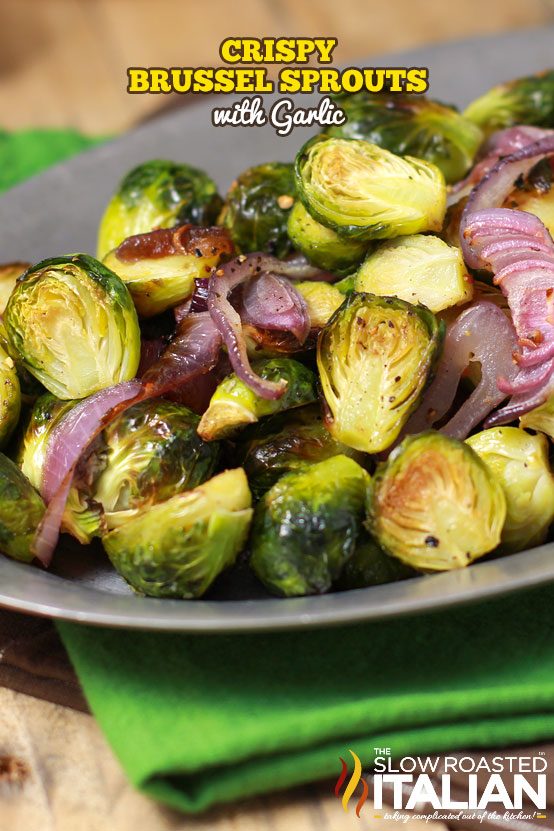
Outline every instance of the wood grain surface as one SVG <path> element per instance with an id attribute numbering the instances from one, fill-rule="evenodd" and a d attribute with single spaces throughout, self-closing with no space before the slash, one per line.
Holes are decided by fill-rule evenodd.
<path id="1" fill-rule="evenodd" d="M 11 129 L 32 126 L 73 126 L 84 131 L 107 134 L 126 129 L 167 103 L 162 96 L 130 96 L 125 93 L 127 65 L 186 66 L 218 63 L 218 45 L 225 36 L 329 35 L 340 38 L 335 58 L 338 62 L 445 40 L 509 30 L 554 21 L 553 0 L 466 0 L 462 3 L 447 3 L 443 0 L 371 2 L 359 0 L 193 0 L 0 0 L 0 128 Z M 0 688 L 0 831 L 262 831 L 348 831 L 360 828 L 393 831 L 391 823 L 375 818 L 367 805 L 362 823 L 352 814 L 345 814 L 332 793 L 332 782 L 215 811 L 200 819 L 184 817 L 155 804 L 132 789 L 91 716 Z M 443 831 L 442 824 L 415 822 L 403 827 L 408 831 L 426 828 Z"/>

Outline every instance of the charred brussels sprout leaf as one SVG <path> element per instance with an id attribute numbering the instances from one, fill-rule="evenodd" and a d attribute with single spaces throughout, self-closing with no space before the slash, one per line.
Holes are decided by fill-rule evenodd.
<path id="1" fill-rule="evenodd" d="M 99 230 L 97 257 L 102 259 L 128 237 L 150 231 L 156 228 L 166 228 L 186 223 L 207 226 L 215 223 L 222 203 L 214 182 L 205 172 L 186 164 L 163 160 L 153 160 L 137 166 L 125 176 L 108 205 L 102 218 Z"/>
<path id="2" fill-rule="evenodd" d="M 396 94 L 374 94 L 365 91 L 340 97 L 338 102 L 348 118 L 345 125 L 328 128 L 325 133 L 332 136 L 353 139 L 361 139 L 378 145 L 396 154 L 413 156 L 435 164 L 443 173 L 447 182 L 452 183 L 461 179 L 469 169 L 482 140 L 481 130 L 470 120 L 451 107 L 428 99 L 423 96 Z"/>
<path id="3" fill-rule="evenodd" d="M 353 555 L 346 564 L 335 586 L 338 590 L 348 590 L 368 587 L 406 579 L 416 575 L 416 571 L 385 552 L 367 532 L 362 532 Z"/>
<path id="4" fill-rule="evenodd" d="M 288 215 L 295 199 L 296 192 L 293 167 L 291 164 L 274 162 L 263 164 L 250 168 L 242 173 L 231 186 L 218 222 L 229 230 L 234 243 L 241 252 L 246 253 L 264 251 L 281 258 L 292 252 L 293 247 L 287 233 L 287 225 Z"/>
<path id="5" fill-rule="evenodd" d="M 344 296 L 336 286 L 322 281 L 295 282 L 295 288 L 302 296 L 306 302 L 310 320 L 310 326 L 312 330 L 317 330 L 322 328 L 328 321 L 332 315 L 344 300 Z"/>
<path id="6" fill-rule="evenodd" d="M 253 364 L 253 371 L 265 380 L 276 381 L 283 379 L 287 382 L 286 390 L 279 399 L 271 400 L 261 398 L 243 381 L 233 373 L 225 378 L 218 386 L 212 397 L 208 408 L 202 417 L 198 429 L 199 435 L 206 441 L 228 437 L 232 435 L 241 428 L 253 423 L 262 417 L 313 402 L 317 399 L 316 380 L 313 372 L 297 361 L 287 358 L 260 359 Z"/>
<path id="7" fill-rule="evenodd" d="M 312 217 L 341 236 L 361 240 L 381 239 L 425 231 L 437 231 L 441 228 L 446 208 L 446 188 L 443 175 L 435 165 L 415 158 L 397 156 L 385 149 L 365 141 L 335 138 L 320 135 L 312 139 L 301 149 L 296 158 L 295 167 L 298 194 Z"/>
<path id="8" fill-rule="evenodd" d="M 395 296 L 412 303 L 424 304 L 433 312 L 438 312 L 450 307 L 468 302 L 472 299 L 472 281 L 467 272 L 460 249 L 450 246 L 438 237 L 418 234 L 399 238 L 385 242 L 369 255 L 357 272 L 355 280 L 355 291 L 367 292 L 382 296 Z"/>
<path id="9" fill-rule="evenodd" d="M 134 378 L 140 360 L 140 332 L 136 313 L 131 296 L 119 277 L 92 257 L 82 253 L 43 261 L 26 272 L 18 282 L 9 300 L 4 319 L 10 341 L 28 371 L 51 392 L 61 399 L 80 399 L 111 385 Z"/>
<path id="10" fill-rule="evenodd" d="M 342 238 L 336 231 L 326 227 L 312 218 L 302 202 L 297 201 L 290 212 L 288 220 L 288 234 L 296 249 L 300 250 L 313 265 L 338 275 L 349 274 L 362 260 L 367 250 L 369 243 L 354 239 Z"/>
<path id="11" fill-rule="evenodd" d="M 231 256 L 234 250 L 231 240 L 223 228 L 199 228 L 189 224 L 172 229 L 161 229 L 132 237 L 126 240 L 104 258 L 104 264 L 121 278 L 129 290 L 139 315 L 144 318 L 155 316 L 188 299 L 193 293 L 196 279 L 208 278 L 212 270 L 223 258 Z"/>
<path id="12" fill-rule="evenodd" d="M 545 434 L 554 440 L 554 396 L 551 396 L 542 404 L 520 417 L 520 427 L 531 429 Z"/>
<path id="13" fill-rule="evenodd" d="M 17 279 L 30 267 L 31 263 L 15 262 L 0 265 L 0 315 L 3 315 L 10 296 L 16 284 Z"/>
<path id="14" fill-rule="evenodd" d="M 309 466 L 306 470 L 286 474 L 267 492 L 256 508 L 253 526 L 251 565 L 258 578 L 273 593 L 285 596 L 299 596 L 327 592 L 353 553 L 360 528 L 367 487 L 368 474 L 355 462 L 342 454 Z"/>
<path id="15" fill-rule="evenodd" d="M 24 562 L 29 562 L 33 559 L 32 544 L 38 527 L 42 519 L 45 509 L 42 499 L 16 465 L 4 455 L 0 453 L 0 551 L 12 558 Z"/>
<path id="16" fill-rule="evenodd" d="M 464 443 L 434 432 L 406 438 L 391 454 L 388 461 L 379 467 L 373 480 L 369 508 L 369 530 L 384 549 L 407 565 L 423 571 L 442 571 L 464 567 L 493 549 L 499 544 L 506 514 L 506 502 L 501 485 L 474 451 Z"/>
<path id="17" fill-rule="evenodd" d="M 327 426 L 334 438 L 356 449 L 370 453 L 381 452 L 392 445 L 411 413 L 417 406 L 441 347 L 444 327 L 429 310 L 422 306 L 415 306 L 395 298 L 383 298 L 368 294 L 353 293 L 344 302 L 321 332 L 318 339 L 317 360 L 323 393 L 327 409 Z"/>
<path id="18" fill-rule="evenodd" d="M 496 86 L 474 101 L 465 109 L 464 116 L 476 124 L 488 134 L 497 130 L 521 124 L 550 128 L 554 127 L 554 69 L 543 73 L 522 78 Z"/>
<path id="19" fill-rule="evenodd" d="M 4 447 L 18 424 L 21 408 L 21 394 L 19 381 L 14 361 L 0 345 L 0 447 Z"/>
<path id="20" fill-rule="evenodd" d="M 334 439 L 323 424 L 319 407 L 314 405 L 295 410 L 271 420 L 263 435 L 252 437 L 239 449 L 239 456 L 249 480 L 250 486 L 255 499 L 261 498 L 277 481 L 285 473 L 304 469 L 311 464 L 339 455 L 351 456 L 361 463 L 362 455 Z"/>
<path id="21" fill-rule="evenodd" d="M 103 544 L 115 568 L 137 592 L 158 597 L 193 598 L 200 597 L 223 570 L 234 563 L 246 540 L 252 515 L 250 494 L 245 474 L 240 468 L 222 473 L 195 489 L 175 496 L 150 508 L 103 537 Z"/>
<path id="22" fill-rule="evenodd" d="M 470 437 L 467 442 L 486 464 L 503 488 L 507 507 L 507 512 L 501 540 L 503 549 L 514 552 L 529 548 L 544 542 L 548 529 L 554 518 L 554 481 L 548 461 L 548 441 L 543 435 L 531 435 L 517 427 L 500 427 L 486 430 Z"/>

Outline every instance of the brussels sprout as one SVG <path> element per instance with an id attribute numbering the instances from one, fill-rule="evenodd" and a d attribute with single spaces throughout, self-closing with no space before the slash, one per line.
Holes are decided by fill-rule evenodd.
<path id="1" fill-rule="evenodd" d="M 313 218 L 342 236 L 362 240 L 380 239 L 426 231 L 437 231 L 441 228 L 446 208 L 446 189 L 443 175 L 436 166 L 415 158 L 397 156 L 382 148 L 364 141 L 340 139 L 320 135 L 312 139 L 300 150 L 295 163 L 297 187 L 300 198 Z"/>
<path id="2" fill-rule="evenodd" d="M 290 212 L 288 220 L 288 234 L 295 247 L 302 252 L 313 265 L 339 275 L 348 274 L 361 262 L 368 248 L 369 243 L 354 239 L 342 238 L 337 232 L 313 219 L 301 201 L 297 201 Z"/>
<path id="3" fill-rule="evenodd" d="M 283 395 L 278 399 L 270 400 L 261 398 L 243 381 L 234 372 L 226 377 L 218 386 L 211 399 L 209 407 L 203 415 L 198 428 L 199 435 L 206 441 L 228 437 L 236 433 L 240 428 L 253 423 L 262 417 L 313 402 L 317 399 L 315 374 L 298 361 L 288 358 L 260 359 L 253 364 L 253 371 L 265 380 L 273 381 L 286 380 L 287 386 Z"/>
<path id="4" fill-rule="evenodd" d="M 497 130 L 521 124 L 552 128 L 554 124 L 554 69 L 543 73 L 522 78 L 496 86 L 474 101 L 465 109 L 464 116 L 472 121 L 489 134 Z"/>
<path id="5" fill-rule="evenodd" d="M 312 465 L 308 469 L 286 474 L 267 492 L 256 508 L 253 525 L 251 565 L 256 575 L 271 592 L 286 596 L 295 596 L 323 593 L 330 588 L 353 553 L 360 528 L 369 476 L 355 461 L 340 454 Z"/>
<path id="6" fill-rule="evenodd" d="M 166 228 L 185 223 L 207 226 L 215 223 L 222 204 L 215 182 L 203 171 L 186 164 L 162 160 L 154 160 L 143 163 L 129 172 L 123 179 L 104 212 L 99 229 L 97 253 L 98 259 L 102 259 L 128 237 L 150 231 L 156 228 Z"/>
<path id="7" fill-rule="evenodd" d="M 434 313 L 450 307 L 468 302 L 472 299 L 472 281 L 467 272 L 460 249 L 450 246 L 436 236 L 418 234 L 399 238 L 385 242 L 369 255 L 356 273 L 354 287 L 357 292 L 367 292 L 382 296 L 396 296 L 409 302 L 424 304 Z"/>
<path id="8" fill-rule="evenodd" d="M 336 286 L 322 281 L 306 281 L 304 282 L 295 282 L 295 287 L 302 296 L 306 302 L 310 319 L 310 323 L 311 329 L 320 329 L 326 324 L 332 315 L 344 300 L 344 296 Z"/>
<path id="9" fill-rule="evenodd" d="M 179 494 L 150 508 L 103 537 L 103 544 L 114 567 L 137 592 L 158 597 L 193 598 L 200 597 L 223 570 L 233 564 L 246 540 L 252 515 L 250 494 L 246 476 L 240 468 L 219 474 L 194 490 Z"/>
<path id="10" fill-rule="evenodd" d="M 258 499 L 271 488 L 280 477 L 286 473 L 304 469 L 311 464 L 339 455 L 350 456 L 361 464 L 362 454 L 333 439 L 323 423 L 319 405 L 310 405 L 270 419 L 262 434 L 251 437 L 239 448 L 239 457 L 247 475 L 254 498 Z"/>
<path id="11" fill-rule="evenodd" d="M 0 453 L 0 551 L 12 558 L 24 562 L 29 562 L 33 560 L 32 545 L 37 530 L 45 511 L 45 507 L 41 498 L 15 464 L 4 455 Z"/>
<path id="12" fill-rule="evenodd" d="M 406 579 L 417 575 L 416 571 L 395 558 L 388 555 L 367 532 L 362 532 L 353 555 L 346 564 L 335 586 L 338 590 L 348 590 L 368 587 Z"/>
<path id="13" fill-rule="evenodd" d="M 19 281 L 9 300 L 4 319 L 10 341 L 28 371 L 51 392 L 61 399 L 81 399 L 101 389 L 135 377 L 140 357 L 140 333 L 136 312 L 129 292 L 119 277 L 93 258 L 83 253 L 43 261 L 26 272 Z"/>
<path id="14" fill-rule="evenodd" d="M 16 462 L 33 487 L 40 492 L 48 442 L 54 429 L 75 404 L 74 400 L 64 401 L 60 400 L 50 393 L 44 393 L 35 403 L 26 428 L 16 454 Z"/>
<path id="15" fill-rule="evenodd" d="M 0 447 L 4 447 L 15 429 L 19 420 L 21 408 L 21 394 L 19 381 L 14 361 L 0 345 Z"/>
<path id="16" fill-rule="evenodd" d="M 530 429 L 546 434 L 554 441 L 554 396 L 551 396 L 542 404 L 526 413 L 520 417 L 520 427 Z"/>
<path id="17" fill-rule="evenodd" d="M 334 438 L 356 449 L 370 453 L 381 452 L 392 445 L 411 413 L 417 406 L 440 350 L 445 328 L 424 306 L 415 306 L 396 298 L 383 298 L 368 294 L 353 293 L 344 302 L 320 333 L 317 350 L 317 360 L 324 398 L 328 408 L 327 426 Z"/>
<path id="18" fill-rule="evenodd" d="M 287 222 L 290 209 L 293 205 L 296 193 L 293 164 L 273 162 L 263 164 L 247 169 L 234 181 L 227 195 L 218 223 L 229 229 L 233 242 L 242 253 L 265 251 L 281 259 L 292 251 L 293 247 L 287 233 Z"/>
<path id="19" fill-rule="evenodd" d="M 21 404 L 27 404 L 32 405 L 37 398 L 45 392 L 43 385 L 29 373 L 23 364 L 19 355 L 10 342 L 6 328 L 2 318 L 0 318 L 0 349 L 8 355 L 13 361 L 20 389 L 21 400 Z"/>
<path id="20" fill-rule="evenodd" d="M 30 267 L 31 263 L 18 262 L 6 263 L 0 266 L 0 315 L 3 315 L 10 296 L 16 284 L 17 279 Z"/>
<path id="21" fill-rule="evenodd" d="M 550 525 L 554 519 L 554 480 L 548 463 L 548 441 L 543 435 L 531 435 L 516 427 L 500 427 L 485 430 L 465 440 L 485 463 L 503 488 L 507 507 L 506 518 L 501 538 L 502 548 L 507 551 L 515 552 L 529 548 L 544 542 Z"/>
<path id="22" fill-rule="evenodd" d="M 379 466 L 374 477 L 369 504 L 369 530 L 383 549 L 409 566 L 424 571 L 441 571 L 464 567 L 495 548 L 499 544 L 506 514 L 506 502 L 501 485 L 474 451 L 464 443 L 434 431 L 407 438 L 390 454 L 388 461 Z"/>
<path id="23" fill-rule="evenodd" d="M 517 179 L 515 187 L 504 202 L 503 207 L 522 210 L 536 215 L 548 229 L 551 235 L 554 234 L 554 200 L 553 173 L 550 157 L 540 161 L 523 181 Z"/>
<path id="24" fill-rule="evenodd" d="M 185 225 L 172 229 L 159 229 L 145 234 L 137 235 L 126 240 L 104 258 L 104 264 L 121 278 L 129 290 L 139 315 L 144 318 L 151 317 L 177 305 L 192 295 L 195 286 L 194 279 L 207 278 L 223 257 L 233 255 L 234 248 L 225 230 L 220 228 L 200 228 L 190 225 Z"/>
<path id="25" fill-rule="evenodd" d="M 413 156 L 435 164 L 443 173 L 447 182 L 452 183 L 461 180 L 470 167 L 482 140 L 481 130 L 471 121 L 450 107 L 422 96 L 392 93 L 376 94 L 363 91 L 358 93 L 338 97 L 340 106 L 346 114 L 348 119 L 344 125 L 331 127 L 325 131 L 328 135 L 342 138 L 361 139 L 378 145 L 396 154 Z"/>

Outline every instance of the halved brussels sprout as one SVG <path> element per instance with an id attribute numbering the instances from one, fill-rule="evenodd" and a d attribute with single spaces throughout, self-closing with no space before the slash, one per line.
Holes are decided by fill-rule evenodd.
<path id="1" fill-rule="evenodd" d="M 551 396 L 542 404 L 526 413 L 520 417 L 520 427 L 534 430 L 545 434 L 554 440 L 554 396 Z"/>
<path id="2" fill-rule="evenodd" d="M 28 371 L 60 399 L 80 399 L 107 387 L 135 377 L 140 357 L 140 332 L 135 308 L 129 292 L 119 277 L 92 257 L 84 254 L 76 254 L 42 261 L 27 271 L 18 282 L 9 300 L 4 319 L 10 341 Z"/>
<path id="3" fill-rule="evenodd" d="M 32 265 L 30 263 L 18 262 L 6 263 L 0 266 L 0 315 L 3 315 L 10 296 L 16 284 L 17 279 Z"/>
<path id="4" fill-rule="evenodd" d="M 349 140 L 320 135 L 312 139 L 301 149 L 296 158 L 295 167 L 298 195 L 313 218 L 342 236 L 362 240 L 380 239 L 427 231 L 437 231 L 441 228 L 446 208 L 446 188 L 443 175 L 435 165 L 415 158 L 397 156 L 385 149 L 361 140 Z"/>
<path id="5" fill-rule="evenodd" d="M 0 317 L 0 347 L 13 361 L 20 389 L 21 400 L 21 404 L 32 405 L 41 394 L 45 393 L 45 388 L 35 377 L 28 372 L 23 363 L 21 358 L 16 351 L 10 341 L 8 335 L 3 319 Z"/>
<path id="6" fill-rule="evenodd" d="M 0 447 L 4 447 L 18 424 L 21 408 L 21 393 L 19 381 L 14 361 L 0 345 Z"/>
<path id="7" fill-rule="evenodd" d="M 271 162 L 255 166 L 244 171 L 233 183 L 227 195 L 218 223 L 229 229 L 233 242 L 242 253 L 265 251 L 279 258 L 283 258 L 292 251 L 293 247 L 287 233 L 287 219 L 296 195 L 293 165 L 288 163 Z"/>
<path id="8" fill-rule="evenodd" d="M 285 473 L 304 469 L 314 463 L 339 455 L 350 456 L 361 464 L 363 458 L 362 454 L 333 439 L 323 423 L 319 405 L 309 405 L 270 419 L 259 433 L 248 439 L 238 450 L 239 457 L 247 475 L 254 498 L 258 501 Z"/>
<path id="9" fill-rule="evenodd" d="M 398 238 L 383 243 L 368 256 L 355 275 L 354 291 L 371 293 L 382 296 L 395 296 L 412 303 L 425 305 L 435 313 L 452 306 L 469 302 L 472 297 L 472 278 L 468 275 L 460 249 L 451 246 L 436 236 L 418 234 Z"/>
<path id="10" fill-rule="evenodd" d="M 337 275 L 349 274 L 362 260 L 368 248 L 369 243 L 354 239 L 343 238 L 335 231 L 323 225 L 311 216 L 302 202 L 297 201 L 289 214 L 288 221 L 288 234 L 296 249 L 300 250 L 313 265 Z"/>
<path id="11" fill-rule="evenodd" d="M 344 302 L 320 333 L 317 350 L 317 360 L 323 393 L 328 410 L 326 420 L 327 426 L 334 438 L 356 449 L 370 453 L 379 453 L 392 445 L 412 411 L 416 408 L 440 351 L 445 327 L 426 307 L 412 305 L 396 298 L 383 298 L 368 294 L 353 293 Z"/>
<path id="12" fill-rule="evenodd" d="M 344 300 L 344 296 L 336 286 L 322 281 L 304 281 L 302 282 L 295 282 L 295 288 L 302 296 L 306 302 L 310 319 L 310 326 L 312 330 L 322 328 L 328 321 L 332 315 Z"/>
<path id="13" fill-rule="evenodd" d="M 390 454 L 388 461 L 378 467 L 373 481 L 369 503 L 369 529 L 379 544 L 389 553 L 411 567 L 424 571 L 442 571 L 464 567 L 493 549 L 499 544 L 506 515 L 506 502 L 501 485 L 481 459 L 467 444 L 434 431 L 407 438 Z"/>
<path id="14" fill-rule="evenodd" d="M 144 318 L 151 317 L 175 306 L 190 297 L 194 290 L 194 280 L 209 277 L 211 270 L 218 265 L 222 258 L 233 255 L 234 248 L 226 231 L 221 228 L 200 228 L 189 224 L 172 229 L 160 229 L 128 238 L 104 258 L 104 264 L 121 278 L 129 290 L 139 315 Z"/>
<path id="15" fill-rule="evenodd" d="M 506 500 L 507 510 L 501 541 L 504 550 L 516 552 L 544 543 L 550 525 L 554 519 L 554 480 L 548 461 L 548 440 L 542 435 L 531 435 L 518 427 L 499 427 L 485 430 L 465 440 L 485 463 L 502 486 Z"/>
<path id="16" fill-rule="evenodd" d="M 103 537 L 103 544 L 114 567 L 137 592 L 156 597 L 199 598 L 223 570 L 234 563 L 246 540 L 252 516 L 251 497 L 244 471 L 236 469 L 219 474 L 194 490 L 176 495 L 164 502 L 157 504 Z"/>
<path id="17" fill-rule="evenodd" d="M 542 73 L 522 78 L 495 86 L 468 106 L 464 112 L 464 116 L 472 121 L 489 134 L 497 130 L 521 124 L 542 127 L 554 127 L 554 69 Z"/>
<path id="18" fill-rule="evenodd" d="M 338 590 L 349 590 L 384 584 L 409 578 L 418 575 L 416 571 L 385 552 L 367 532 L 362 531 L 353 555 L 347 562 L 335 586 Z"/>
<path id="19" fill-rule="evenodd" d="M 44 503 L 39 495 L 16 465 L 4 455 L 0 453 L 0 551 L 10 557 L 23 562 L 31 562 L 34 556 L 31 549 L 34 538 L 45 511 Z"/>
<path id="20" fill-rule="evenodd" d="M 62 401 L 50 393 L 45 393 L 36 400 L 15 457 L 18 465 L 31 484 L 36 490 L 40 492 L 47 447 L 51 435 L 54 429 L 77 402 L 72 400 Z"/>
<path id="21" fill-rule="evenodd" d="M 243 381 L 234 372 L 226 377 L 218 386 L 212 397 L 208 408 L 203 415 L 198 428 L 199 434 L 206 442 L 231 436 L 246 425 L 254 423 L 262 417 L 310 403 L 317 399 L 315 374 L 302 364 L 290 358 L 272 358 L 259 360 L 253 364 L 253 371 L 263 379 L 276 382 L 283 379 L 287 382 L 286 390 L 280 398 L 271 400 L 261 398 Z"/>
<path id="22" fill-rule="evenodd" d="M 355 461 L 342 455 L 338 455 L 310 466 L 305 470 L 286 474 L 267 492 L 256 508 L 253 526 L 251 565 L 258 578 L 273 593 L 285 596 L 296 596 L 324 593 L 330 588 L 353 553 L 360 528 L 369 476 Z"/>
<path id="23" fill-rule="evenodd" d="M 214 182 L 205 172 L 186 164 L 163 160 L 152 160 L 141 164 L 129 172 L 123 179 L 108 205 L 100 222 L 97 251 L 97 259 L 102 259 L 128 237 L 150 231 L 156 228 L 166 228 L 186 223 L 207 226 L 214 224 L 223 203 Z"/>
<path id="24" fill-rule="evenodd" d="M 324 131 L 329 135 L 342 138 L 361 139 L 379 145 L 398 155 L 410 155 L 435 164 L 443 173 L 447 182 L 452 183 L 461 180 L 470 167 L 482 140 L 481 130 L 471 121 L 450 107 L 420 95 L 391 93 L 371 93 L 363 91 L 358 93 L 337 96 L 337 102 L 347 115 L 347 120 L 344 125 L 331 127 Z"/>
<path id="25" fill-rule="evenodd" d="M 550 157 L 542 160 L 533 168 L 525 179 L 518 179 L 514 188 L 504 202 L 503 207 L 522 210 L 536 215 L 553 235 L 554 231 L 554 195 L 553 180 L 554 176 Z"/>

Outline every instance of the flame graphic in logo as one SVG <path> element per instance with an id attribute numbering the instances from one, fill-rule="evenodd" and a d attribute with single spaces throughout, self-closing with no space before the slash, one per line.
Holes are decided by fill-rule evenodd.
<path id="1" fill-rule="evenodd" d="M 362 782 L 362 793 L 358 801 L 356 808 L 356 815 L 359 819 L 361 810 L 367 799 L 369 790 L 366 780 L 362 780 L 362 765 L 360 760 L 356 753 L 349 749 L 349 751 L 354 761 L 354 768 L 353 772 L 342 797 L 342 805 L 345 812 L 347 811 L 350 800 L 360 782 Z M 335 786 L 335 795 L 338 799 L 342 787 L 347 777 L 348 771 L 348 766 L 344 759 L 340 757 L 342 768 Z"/>

